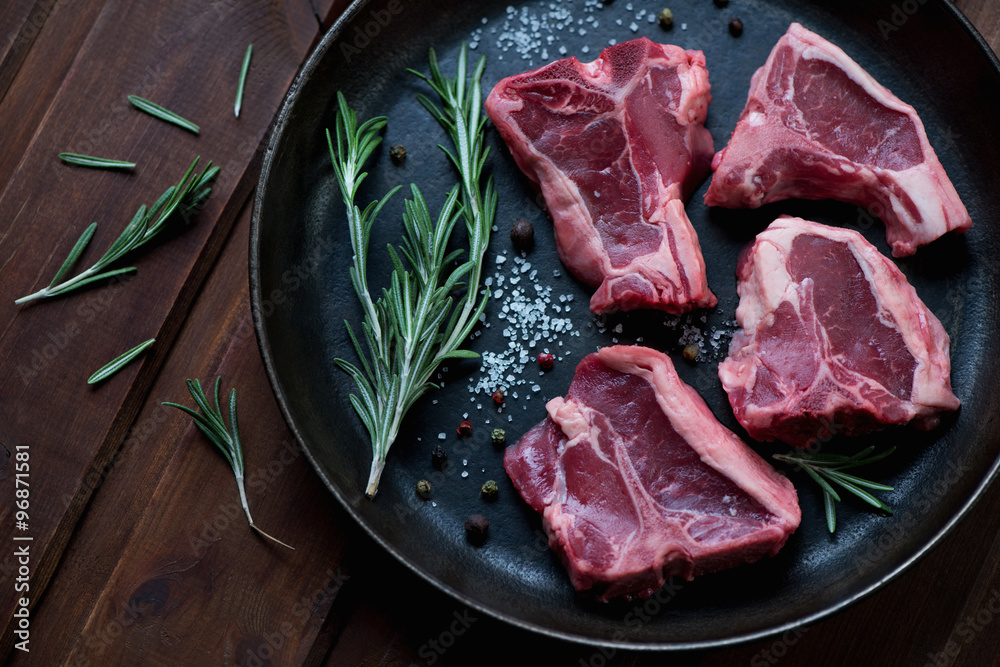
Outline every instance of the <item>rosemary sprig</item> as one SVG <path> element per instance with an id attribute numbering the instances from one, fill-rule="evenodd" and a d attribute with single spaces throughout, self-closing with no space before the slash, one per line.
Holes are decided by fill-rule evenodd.
<path id="1" fill-rule="evenodd" d="M 253 44 L 248 45 L 243 61 L 239 78 L 234 110 L 235 117 L 239 117 L 242 105 L 245 85 L 249 69 L 252 54 Z"/>
<path id="2" fill-rule="evenodd" d="M 787 454 L 774 454 L 773 458 L 799 467 L 822 489 L 824 496 L 824 505 L 828 530 L 832 533 L 836 530 L 836 515 L 835 502 L 841 502 L 841 498 L 835 487 L 842 489 L 861 499 L 873 507 L 888 514 L 892 514 L 892 509 L 868 491 L 892 491 L 893 487 L 848 474 L 842 471 L 877 462 L 890 455 L 895 450 L 895 446 L 877 454 L 872 454 L 874 447 L 870 446 L 853 455 L 798 452 Z"/>
<path id="3" fill-rule="evenodd" d="M 199 126 L 175 113 L 161 106 L 136 95 L 129 95 L 128 100 L 137 108 L 155 117 L 188 130 L 195 134 L 199 134 Z"/>
<path id="4" fill-rule="evenodd" d="M 485 144 L 485 128 L 487 117 L 482 111 L 480 83 L 486 62 L 485 57 L 480 57 L 468 84 L 466 80 L 467 60 L 466 44 L 463 42 L 460 48 L 455 79 L 449 79 L 442 74 L 433 47 L 429 52 L 430 77 L 411 68 L 407 70 L 427 82 L 437 95 L 441 106 L 436 106 L 426 95 L 418 94 L 418 100 L 451 137 L 454 152 L 439 144 L 455 167 L 461 179 L 462 206 L 469 240 L 471 270 L 461 312 L 457 321 L 468 326 L 448 326 L 451 336 L 443 343 L 443 347 L 457 347 L 470 332 L 485 305 L 485 299 L 478 303 L 478 291 L 485 253 L 488 245 L 497 206 L 497 194 L 491 177 L 482 185 L 483 169 L 490 149 Z"/>
<path id="5" fill-rule="evenodd" d="M 108 378 L 120 370 L 134 359 L 140 355 L 154 343 L 156 339 L 150 339 L 143 342 L 117 357 L 96 371 L 88 380 L 88 384 L 95 384 Z"/>
<path id="6" fill-rule="evenodd" d="M 241 503 L 246 515 L 250 527 L 259 534 L 293 551 L 294 548 L 263 531 L 253 522 L 247 499 L 244 480 L 244 462 L 237 415 L 236 388 L 231 389 L 229 396 L 229 426 L 225 423 L 218 398 L 222 377 L 218 377 L 214 389 L 214 408 L 210 405 L 198 379 L 187 379 L 187 387 L 200 412 L 186 406 L 171 402 L 163 402 L 163 405 L 178 408 L 190 416 L 198 428 L 223 455 L 233 470 L 239 491 Z"/>
<path id="7" fill-rule="evenodd" d="M 66 152 L 61 152 L 58 156 L 63 162 L 80 166 L 98 168 L 106 168 L 131 169 L 135 167 L 136 163 Z"/>
<path id="8" fill-rule="evenodd" d="M 386 122 L 384 117 L 373 118 L 358 126 L 356 116 L 339 93 L 336 123 L 336 146 L 327 132 L 331 158 L 347 211 L 354 256 L 350 276 L 365 313 L 362 329 L 364 347 L 347 322 L 348 333 L 360 361 L 360 367 L 340 358 L 334 361 L 353 378 L 359 392 L 349 398 L 371 437 L 373 458 L 365 495 L 375 497 L 388 452 L 405 414 L 417 399 L 437 385 L 429 381 L 437 366 L 446 359 L 479 357 L 473 352 L 459 349 L 483 313 L 489 294 L 479 297 L 480 265 L 488 244 L 497 200 L 491 181 L 480 185 L 487 151 L 483 146 L 485 120 L 481 113 L 480 79 L 486 62 L 481 59 L 470 80 L 466 81 L 466 52 L 463 44 L 455 79 L 442 76 L 433 51 L 430 55 L 431 77 L 424 77 L 441 98 L 441 109 L 422 96 L 421 102 L 450 133 L 455 152 L 445 149 L 459 173 L 460 183 L 450 190 L 435 222 L 418 187 L 411 184 L 412 199 L 406 201 L 403 214 L 404 236 L 400 249 L 388 248 L 393 267 L 388 287 L 376 301 L 372 299 L 367 283 L 368 243 L 375 218 L 395 190 L 361 210 L 354 202 L 358 187 L 366 176 L 362 166 L 381 141 L 379 134 Z M 447 246 L 459 217 L 464 217 L 468 231 L 468 259 L 454 268 L 448 268 L 465 253 L 461 248 L 448 253 Z M 458 307 L 453 307 L 453 295 L 463 291 Z"/>
<path id="9" fill-rule="evenodd" d="M 179 212 L 183 214 L 201 205 L 211 193 L 211 183 L 220 170 L 209 163 L 201 174 L 195 171 L 200 158 L 195 158 L 180 181 L 166 190 L 151 207 L 141 206 L 132 220 L 116 240 L 94 265 L 71 278 L 65 279 L 92 238 L 97 226 L 96 221 L 86 228 L 47 287 L 18 299 L 14 303 L 19 304 L 29 301 L 61 295 L 96 281 L 135 271 L 135 267 L 112 269 L 108 268 L 124 256 L 147 244 L 161 232 L 174 214 Z"/>

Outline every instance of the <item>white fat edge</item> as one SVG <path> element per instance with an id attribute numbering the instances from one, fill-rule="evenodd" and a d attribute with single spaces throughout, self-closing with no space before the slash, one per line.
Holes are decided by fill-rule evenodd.
<path id="1" fill-rule="evenodd" d="M 839 47 L 821 37 L 821 46 L 804 42 L 806 46 L 801 51 L 799 57 L 808 60 L 820 60 L 831 64 L 845 72 L 849 78 L 884 106 L 911 116 L 915 115 L 911 106 L 903 102 L 877 81 Z"/>
<path id="2" fill-rule="evenodd" d="M 774 313 L 782 302 L 789 301 L 798 314 L 801 309 L 797 287 L 787 269 L 787 244 L 783 237 L 788 233 L 783 227 L 775 228 L 771 227 L 758 235 L 753 252 L 754 259 L 752 272 L 745 284 L 757 286 L 758 298 L 752 300 L 742 289 L 738 290 L 740 299 L 735 316 L 738 324 L 745 333 L 752 334 L 764 323 L 770 325 L 774 320 Z M 769 267 L 779 267 L 764 271 L 760 268 L 763 264 Z M 737 287 L 744 287 L 743 282 Z"/>
<path id="3" fill-rule="evenodd" d="M 547 402 L 546 409 L 549 417 L 560 429 L 567 440 L 562 449 L 561 453 L 571 448 L 579 445 L 590 446 L 598 458 L 608 464 L 618 468 L 618 462 L 608 459 L 599 447 L 600 437 L 603 432 L 595 423 L 591 416 L 595 413 L 592 408 L 561 397 L 557 397 Z"/>

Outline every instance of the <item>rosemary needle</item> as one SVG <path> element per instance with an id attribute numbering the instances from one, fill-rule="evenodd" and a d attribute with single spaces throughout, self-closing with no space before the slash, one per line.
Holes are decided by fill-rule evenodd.
<path id="1" fill-rule="evenodd" d="M 130 169 L 134 168 L 137 164 L 130 162 L 66 152 L 62 152 L 57 156 L 63 161 L 70 164 L 87 167 L 100 168 L 109 168 Z"/>
<path id="2" fill-rule="evenodd" d="M 841 498 L 837 491 L 837 487 L 848 492 L 886 514 L 892 514 L 892 509 L 868 491 L 892 491 L 893 487 L 848 474 L 842 471 L 877 462 L 890 455 L 896 448 L 892 447 L 882 452 L 873 455 L 874 447 L 870 446 L 855 454 L 851 455 L 797 452 L 786 454 L 774 454 L 773 458 L 784 462 L 793 464 L 802 469 L 823 491 L 824 508 L 828 530 L 832 534 L 836 528 L 836 515 L 835 502 L 840 502 Z"/>
<path id="3" fill-rule="evenodd" d="M 239 117 L 242 105 L 245 85 L 249 69 L 252 54 L 253 44 L 248 45 L 243 61 L 240 74 L 234 109 L 235 116 Z"/>
<path id="4" fill-rule="evenodd" d="M 88 380 L 88 384 L 95 384 L 108 378 L 120 370 L 150 347 L 155 341 L 155 339 L 149 339 L 122 354 L 96 371 Z"/>
<path id="5" fill-rule="evenodd" d="M 171 111 L 161 106 L 135 95 L 129 95 L 128 100 L 137 108 L 153 116 L 170 123 L 177 125 L 194 133 L 199 135 L 199 126 Z"/>
<path id="6" fill-rule="evenodd" d="M 236 390 L 232 388 L 229 395 L 229 425 L 225 423 L 218 398 L 222 377 L 218 377 L 214 387 L 214 407 L 210 405 L 198 379 L 187 379 L 187 387 L 200 412 L 180 404 L 163 401 L 163 405 L 177 408 L 190 415 L 196 426 L 222 454 L 232 468 L 238 487 L 241 503 L 244 510 L 250 527 L 259 534 L 289 549 L 294 550 L 291 546 L 268 534 L 256 526 L 252 518 L 247 499 L 244 480 L 244 462 L 237 415 Z"/>

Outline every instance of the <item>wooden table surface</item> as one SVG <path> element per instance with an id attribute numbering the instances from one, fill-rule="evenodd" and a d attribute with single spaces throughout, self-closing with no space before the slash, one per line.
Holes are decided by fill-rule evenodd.
<path id="1" fill-rule="evenodd" d="M 536 636 L 465 608 L 432 588 L 378 548 L 344 513 L 294 444 L 265 377 L 249 313 L 247 259 L 252 200 L 264 137 L 299 66 L 346 4 L 343 0 L 105 0 L 5 0 L 0 11 L 0 323 L 0 457 L 9 456 L 0 476 L 0 611 L 4 620 L 2 652 L 10 662 L 45 665 L 416 665 L 533 664 L 538 657 L 557 665 L 917 665 L 980 665 L 996 663 L 1000 650 L 1000 490 L 996 484 L 939 547 L 887 586 L 840 614 L 786 635 L 718 651 L 664 654 L 601 650 Z M 108 245 L 139 204 L 153 202 L 197 154 L 223 167 L 212 196 L 191 227 L 137 258 L 135 277 L 43 303 L 14 306 L 13 300 L 46 284 L 87 222 L 100 221 L 91 252 Z M 248 530 L 227 465 L 181 413 L 160 405 L 166 400 L 189 403 L 184 379 L 217 377 L 239 390 L 250 502 L 258 523 L 301 549 L 274 548 Z M 144 95 L 202 124 L 199 137 L 135 111 L 125 102 L 128 94 Z M 158 341 L 143 358 L 95 389 L 84 384 L 91 371 L 124 350 L 151 337 Z M 957 3 L 995 49 L 1000 48 L 1000 2 L 963 0 Z M 140 163 L 132 174 L 70 167 L 55 159 L 60 151 L 112 155 Z M 15 459 L 26 451 L 30 467 L 29 527 L 15 531 Z M 255 48 L 244 111 L 237 120 L 231 111 L 239 63 L 250 42 Z M 22 619 L 14 616 L 22 597 L 30 599 L 29 654 L 13 648 Z M 18 553 L 27 545 L 29 577 L 19 576 Z"/>

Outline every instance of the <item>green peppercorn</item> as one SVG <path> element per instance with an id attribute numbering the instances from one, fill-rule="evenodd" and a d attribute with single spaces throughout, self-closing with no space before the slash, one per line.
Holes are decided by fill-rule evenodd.
<path id="1" fill-rule="evenodd" d="M 498 492 L 498 486 L 496 481 L 492 480 L 489 480 L 483 484 L 481 488 L 481 495 L 484 500 L 491 501 L 496 499 Z"/>
<path id="2" fill-rule="evenodd" d="M 663 8 L 658 15 L 659 26 L 665 30 L 672 29 L 674 18 L 672 11 L 668 8 Z"/>
<path id="3" fill-rule="evenodd" d="M 405 161 L 406 155 L 406 148 L 401 144 L 392 145 L 389 150 L 390 157 L 394 164 L 401 165 Z"/>
<path id="4" fill-rule="evenodd" d="M 477 545 L 482 544 L 486 538 L 489 526 L 489 522 L 487 518 L 480 514 L 473 514 L 466 519 L 464 525 L 467 536 L 470 542 Z"/>
<path id="5" fill-rule="evenodd" d="M 503 446 L 505 443 L 505 433 L 504 429 L 498 428 L 494 428 L 491 434 L 491 438 L 492 442 L 495 446 Z"/>
<path id="6" fill-rule="evenodd" d="M 430 497 L 432 488 L 430 482 L 424 479 L 422 479 L 417 482 L 416 487 L 416 492 L 421 498 L 426 499 Z"/>
<path id="7" fill-rule="evenodd" d="M 520 219 L 515 222 L 510 231 L 510 237 L 516 251 L 521 252 L 527 252 L 533 247 L 534 239 L 534 232 L 532 224 L 528 220 Z"/>
<path id="8" fill-rule="evenodd" d="M 683 352 L 682 353 L 684 358 L 689 361 L 693 361 L 697 359 L 699 355 L 700 351 L 697 345 L 689 344 L 683 348 Z"/>
<path id="9" fill-rule="evenodd" d="M 742 21 L 738 18 L 733 17 L 730 21 L 728 25 L 730 34 L 735 37 L 739 37 L 743 31 L 743 25 Z"/>

